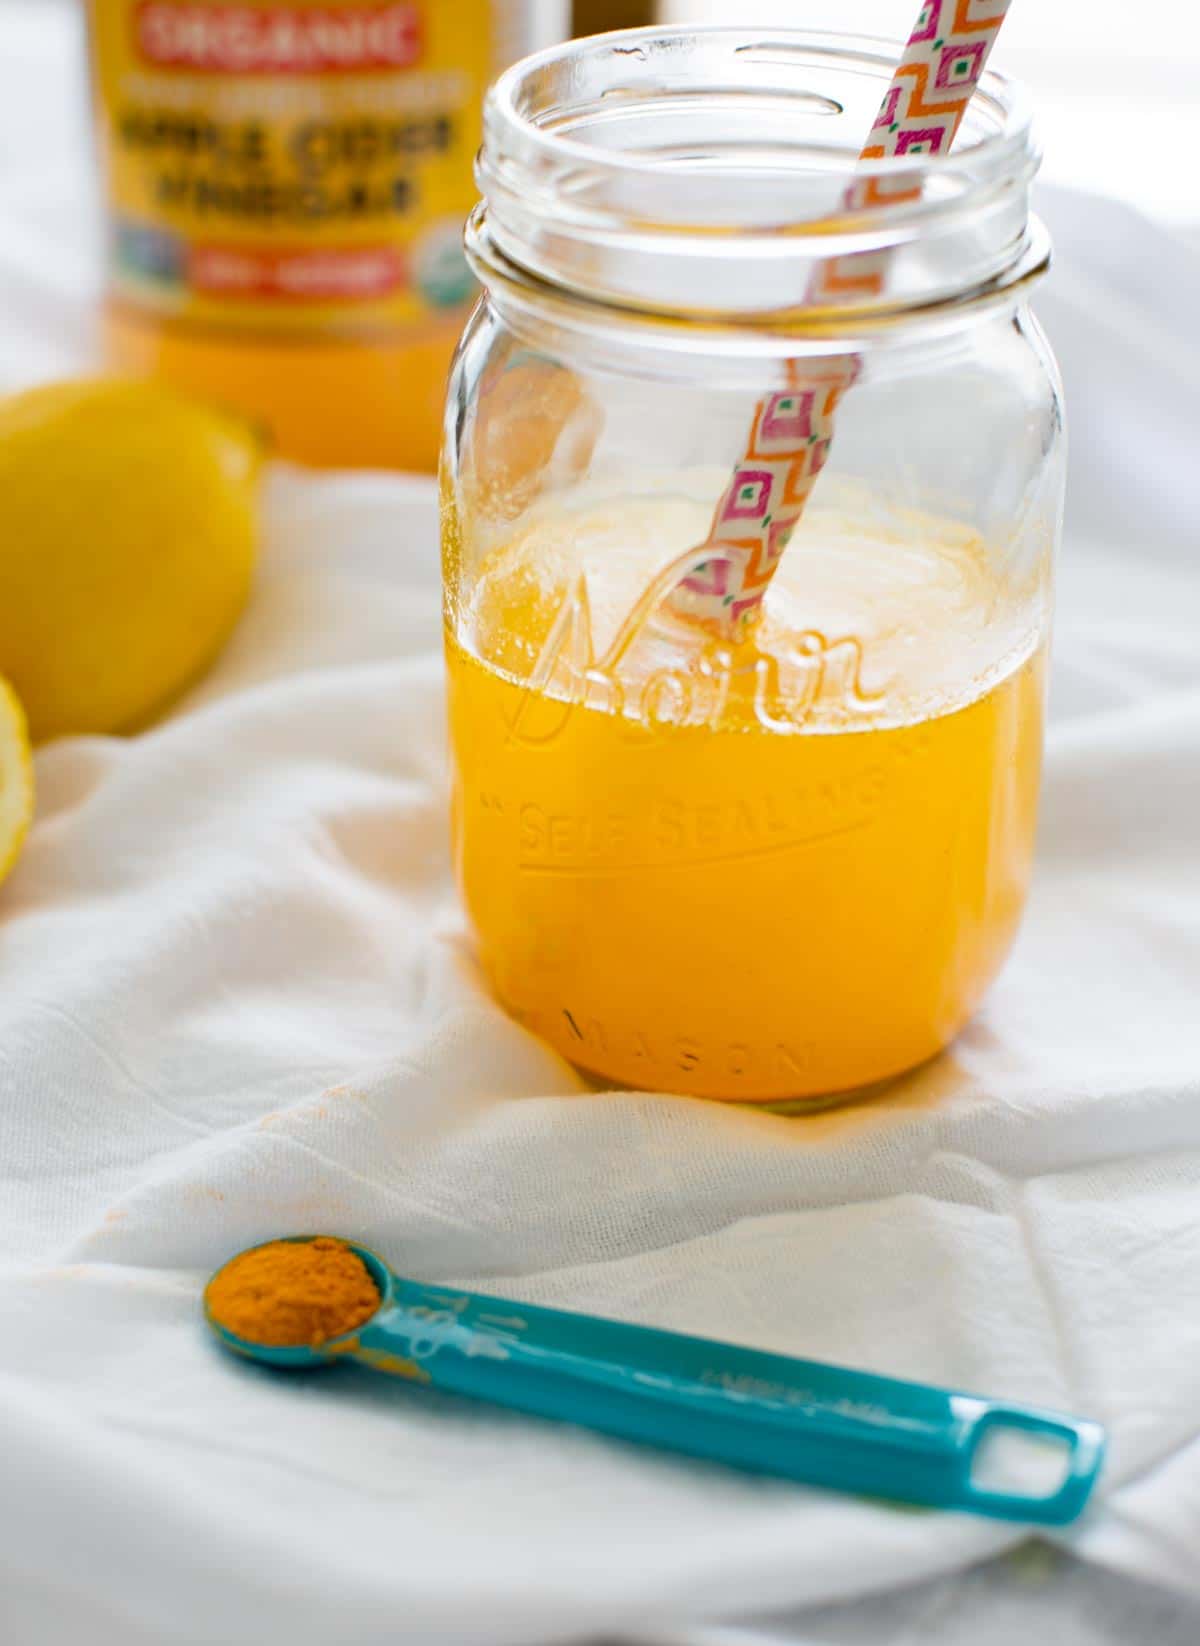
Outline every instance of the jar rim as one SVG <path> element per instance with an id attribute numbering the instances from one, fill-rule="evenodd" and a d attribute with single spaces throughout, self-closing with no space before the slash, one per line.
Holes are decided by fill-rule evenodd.
<path id="1" fill-rule="evenodd" d="M 968 105 L 959 142 L 951 153 L 861 161 L 858 154 L 902 53 L 901 44 L 834 30 L 676 26 L 589 36 L 533 55 L 501 74 L 488 96 L 476 176 L 484 199 L 468 226 L 468 252 L 484 273 L 492 261 L 587 302 L 706 322 L 786 315 L 828 323 L 958 301 L 1022 269 L 1030 248 L 1028 188 L 1038 163 L 1028 96 L 1018 82 L 987 70 Z M 886 267 L 886 281 L 845 278 L 870 267 Z M 887 187 L 846 192 L 848 183 L 887 177 Z M 822 114 L 838 115 L 823 136 Z M 837 278 L 818 281 L 823 265 Z"/>
<path id="2" fill-rule="evenodd" d="M 876 64 L 886 70 L 889 78 L 904 50 L 905 41 L 849 31 L 802 28 L 749 29 L 737 26 L 676 24 L 623 30 L 565 41 L 521 59 L 502 73 L 491 86 L 485 104 L 485 139 L 500 127 L 527 146 L 531 157 L 571 159 L 581 167 L 615 176 L 660 177 L 668 170 L 662 163 L 640 154 L 603 150 L 546 127 L 522 109 L 522 89 L 560 62 L 603 56 L 633 56 L 655 42 L 671 46 L 697 39 L 734 43 L 735 56 L 795 56 L 805 53 Z M 990 67 L 980 77 L 972 99 L 974 109 L 984 102 L 1003 112 L 1003 129 L 974 141 L 956 144 L 948 154 L 854 160 L 855 179 L 879 177 L 916 184 L 935 178 L 974 173 L 982 159 L 990 171 L 1017 165 L 1030 150 L 1033 134 L 1032 102 L 1024 83 Z"/>

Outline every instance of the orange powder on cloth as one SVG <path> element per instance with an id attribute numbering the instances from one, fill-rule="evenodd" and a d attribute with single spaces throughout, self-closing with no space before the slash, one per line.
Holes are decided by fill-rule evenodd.
<path id="1" fill-rule="evenodd" d="M 249 1342 L 272 1347 L 317 1347 L 362 1325 L 380 1306 L 380 1291 L 363 1262 L 344 1241 L 322 1235 L 309 1241 L 276 1241 L 239 1255 L 215 1275 L 205 1294 L 209 1315 L 219 1327 Z"/>

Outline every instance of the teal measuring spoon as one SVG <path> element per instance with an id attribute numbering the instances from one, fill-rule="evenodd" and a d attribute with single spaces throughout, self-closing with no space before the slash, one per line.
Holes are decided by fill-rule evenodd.
<path id="1" fill-rule="evenodd" d="M 1099 1424 L 1060 1413 L 695 1337 L 423 1283 L 398 1276 L 371 1250 L 349 1241 L 379 1288 L 380 1308 L 357 1330 L 314 1347 L 262 1346 L 226 1331 L 205 1307 L 209 1326 L 228 1350 L 271 1366 L 300 1369 L 348 1358 L 414 1382 L 750 1471 L 861 1494 L 1041 1525 L 1066 1525 L 1082 1513 L 1101 1468 L 1106 1438 Z M 1005 1431 L 1053 1446 L 1057 1451 L 1055 1479 L 1033 1491 L 989 1483 L 979 1467 L 985 1446 Z"/>

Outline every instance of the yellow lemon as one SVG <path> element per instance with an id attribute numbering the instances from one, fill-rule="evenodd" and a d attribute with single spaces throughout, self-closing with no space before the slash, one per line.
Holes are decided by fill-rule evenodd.
<path id="1" fill-rule="evenodd" d="M 232 416 L 143 380 L 95 379 L 47 385 L 0 402 L 0 671 L 12 682 L 24 705 L 35 742 L 66 733 L 111 732 L 132 728 L 169 700 L 208 664 L 230 631 L 247 598 L 257 545 L 256 492 L 262 450 L 249 427 Z"/>
<path id="2" fill-rule="evenodd" d="M 25 716 L 15 694 L 5 681 L 0 680 L 0 882 L 4 879 L 15 861 L 32 817 L 34 794 L 32 761 Z"/>

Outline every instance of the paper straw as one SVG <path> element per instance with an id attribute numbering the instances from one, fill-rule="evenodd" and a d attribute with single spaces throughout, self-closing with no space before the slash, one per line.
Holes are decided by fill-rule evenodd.
<path id="1" fill-rule="evenodd" d="M 759 400 L 744 451 L 714 511 L 709 537 L 696 550 L 719 549 L 720 556 L 692 566 L 671 597 L 679 611 L 734 636 L 759 607 L 829 452 L 837 403 L 858 373 L 858 358 L 849 354 L 815 365 L 788 362 L 786 386 Z M 925 0 L 859 159 L 947 154 L 1011 0 Z M 826 260 L 807 297 L 814 306 L 850 293 L 870 295 L 882 290 L 887 253 L 875 257 Z M 843 196 L 843 208 L 854 212 L 919 196 L 921 187 L 902 177 L 856 177 Z"/>

